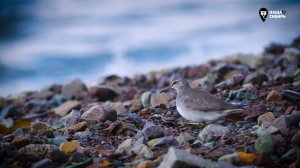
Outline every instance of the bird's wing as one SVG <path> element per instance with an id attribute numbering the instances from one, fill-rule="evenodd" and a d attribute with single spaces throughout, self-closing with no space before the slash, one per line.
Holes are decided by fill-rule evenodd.
<path id="1" fill-rule="evenodd" d="M 189 91 L 189 96 L 181 95 L 181 105 L 184 105 L 193 110 L 198 111 L 217 111 L 231 109 L 237 108 L 236 107 L 213 95 L 212 94 L 197 90 L 193 89 Z"/>

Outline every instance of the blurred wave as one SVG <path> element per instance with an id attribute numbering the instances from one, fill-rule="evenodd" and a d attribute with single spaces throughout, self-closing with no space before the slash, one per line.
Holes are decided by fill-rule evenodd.
<path id="1" fill-rule="evenodd" d="M 220 1 L 213 2 L 192 0 L 186 1 L 173 0 L 165 1 L 146 1 L 132 0 L 129 4 L 122 1 L 112 0 L 108 1 L 90 0 L 85 1 L 73 0 L 60 1 L 56 0 L 34 1 L 5 1 L 0 1 L 0 95 L 7 95 L 30 89 L 39 89 L 43 86 L 55 83 L 64 83 L 73 78 L 81 78 L 84 82 L 89 83 L 99 77 L 110 74 L 131 75 L 169 67 L 199 64 L 210 59 L 216 59 L 222 56 L 238 53 L 256 53 L 261 51 L 263 47 L 274 41 L 282 43 L 288 43 L 299 34 L 300 3 L 296 1 L 234 1 L 227 3 Z M 262 6 L 270 9 L 287 11 L 287 19 L 261 21 L 258 15 L 258 11 Z"/>

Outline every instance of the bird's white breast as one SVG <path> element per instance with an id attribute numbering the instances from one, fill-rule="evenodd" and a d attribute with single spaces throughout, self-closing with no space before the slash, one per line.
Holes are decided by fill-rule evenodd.
<path id="1" fill-rule="evenodd" d="M 197 111 L 189 109 L 181 105 L 177 105 L 176 108 L 179 113 L 183 118 L 197 122 L 206 121 L 211 121 L 216 120 L 224 116 L 224 113 L 216 112 L 213 111 L 209 112 Z"/>

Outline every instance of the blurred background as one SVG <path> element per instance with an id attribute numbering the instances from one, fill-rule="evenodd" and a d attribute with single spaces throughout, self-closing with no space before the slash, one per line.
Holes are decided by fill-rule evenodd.
<path id="1" fill-rule="evenodd" d="M 164 68 L 199 64 L 212 59 L 216 59 L 238 53 L 255 54 L 261 52 L 270 42 L 289 43 L 299 34 L 300 3 L 296 1 L 233 1 L 226 3 L 219 1 L 212 2 L 195 0 L 179 1 L 173 0 L 151 1 L 132 0 L 128 2 L 112 0 L 107 1 L 101 0 L 66 0 L 62 1 L 58 0 L 25 1 L 21 0 L 0 0 L 0 95 L 4 96 L 27 90 L 37 90 L 54 83 L 63 84 L 74 78 L 79 78 L 84 82 L 88 84 L 99 77 L 112 74 L 123 76 L 131 76 L 138 73 L 143 73 Z M 286 10 L 287 19 L 269 19 L 265 22 L 261 21 L 258 12 L 262 6 L 270 10 Z"/>

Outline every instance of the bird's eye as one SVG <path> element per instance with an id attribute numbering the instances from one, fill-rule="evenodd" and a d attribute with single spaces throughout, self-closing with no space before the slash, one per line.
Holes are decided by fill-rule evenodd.
<path id="1" fill-rule="evenodd" d="M 178 81 L 174 81 L 171 85 L 172 86 L 177 83 L 178 83 Z"/>

